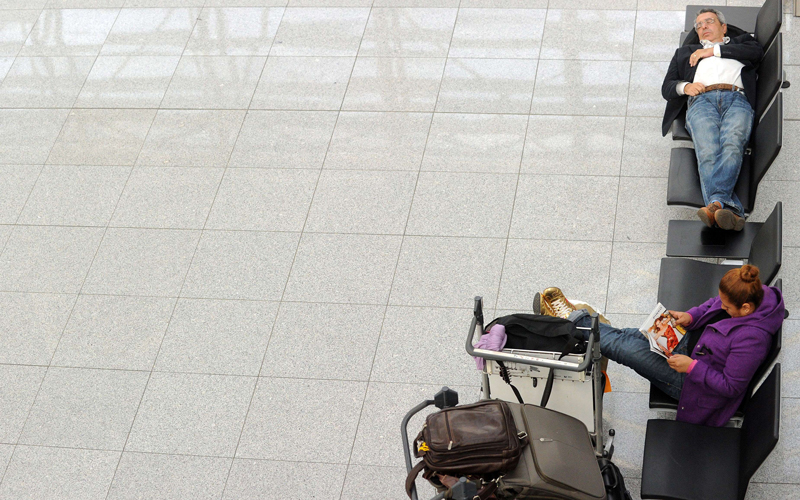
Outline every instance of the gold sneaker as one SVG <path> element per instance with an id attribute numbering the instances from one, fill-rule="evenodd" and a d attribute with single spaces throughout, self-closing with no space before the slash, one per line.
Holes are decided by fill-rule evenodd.
<path id="1" fill-rule="evenodd" d="M 567 319 L 572 311 L 576 310 L 575 306 L 569 302 L 560 289 L 555 287 L 551 287 L 544 290 L 540 296 L 540 313 L 543 314 Z"/>

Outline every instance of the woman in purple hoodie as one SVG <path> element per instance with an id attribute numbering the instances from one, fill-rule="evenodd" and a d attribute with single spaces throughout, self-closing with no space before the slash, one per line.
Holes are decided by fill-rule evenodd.
<path id="1" fill-rule="evenodd" d="M 773 335 L 779 330 L 784 318 L 784 303 L 779 289 L 761 284 L 758 267 L 745 265 L 727 272 L 720 282 L 719 295 L 685 312 L 670 311 L 680 325 L 688 330 L 703 331 L 692 352 L 687 356 L 689 334 L 685 336 L 668 360 L 650 351 L 649 342 L 637 328 L 618 329 L 600 323 L 600 350 L 606 357 L 631 368 L 678 401 L 677 420 L 711 426 L 724 426 L 734 414 L 743 400 L 747 388 L 756 371 L 766 357 L 771 346 Z M 579 326 L 589 326 L 589 318 L 585 311 L 577 310 L 568 317 Z M 569 304 L 561 294 L 561 300 Z"/>

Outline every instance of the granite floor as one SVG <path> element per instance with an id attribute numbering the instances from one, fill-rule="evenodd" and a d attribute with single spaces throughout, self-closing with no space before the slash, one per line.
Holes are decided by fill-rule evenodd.
<path id="1" fill-rule="evenodd" d="M 693 219 L 693 209 L 665 207 L 670 139 L 660 137 L 660 84 L 683 27 L 685 0 L 287 0 L 0 0 L 0 499 L 403 499 L 404 470 L 399 435 L 400 417 L 444 384 L 458 389 L 465 403 L 477 399 L 479 378 L 463 347 L 474 295 L 483 295 L 488 315 L 527 310 L 536 291 L 553 284 L 603 310 L 616 325 L 636 326 L 654 305 L 668 219 Z M 764 220 L 778 199 L 784 202 L 783 284 L 791 317 L 784 329 L 782 437 L 778 447 L 754 478 L 747 499 L 800 499 L 800 144 L 800 97 L 793 87 L 785 92 L 784 149 L 761 186 L 753 220 Z M 616 459 L 637 499 L 646 419 L 657 415 L 647 409 L 647 384 L 625 369 L 611 365 L 613 392 L 605 398 L 605 424 L 617 430 Z M 786 74 L 800 85 L 800 22 L 786 0 L 783 26 Z M 727 5 L 758 5 L 760 0 L 728 0 Z"/>

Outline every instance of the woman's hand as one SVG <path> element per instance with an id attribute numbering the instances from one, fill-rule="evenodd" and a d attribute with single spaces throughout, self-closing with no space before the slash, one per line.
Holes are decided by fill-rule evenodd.
<path id="1" fill-rule="evenodd" d="M 693 319 L 689 313 L 677 311 L 670 310 L 669 312 L 675 319 L 676 325 L 681 326 L 687 326 L 692 323 Z"/>
<path id="2" fill-rule="evenodd" d="M 694 360 L 688 356 L 680 354 L 673 354 L 667 361 L 670 367 L 679 373 L 687 373 L 689 367 Z"/>

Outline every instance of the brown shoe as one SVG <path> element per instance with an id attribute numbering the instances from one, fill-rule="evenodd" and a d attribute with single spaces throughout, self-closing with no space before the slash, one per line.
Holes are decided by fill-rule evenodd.
<path id="1" fill-rule="evenodd" d="M 720 202 L 711 202 L 707 207 L 703 207 L 698 210 L 697 213 L 698 218 L 706 224 L 710 228 L 714 226 L 716 221 L 715 219 L 715 215 L 718 210 L 722 209 L 722 206 Z"/>
<path id="2" fill-rule="evenodd" d="M 737 215 L 730 210 L 726 209 L 720 209 L 714 214 L 717 225 L 724 230 L 742 231 L 745 223 L 745 219 Z"/>
<path id="3" fill-rule="evenodd" d="M 564 319 L 568 318 L 570 313 L 576 309 L 566 298 L 561 290 L 555 287 L 551 287 L 544 290 L 540 297 L 540 313 L 551 316 L 559 317 Z"/>

